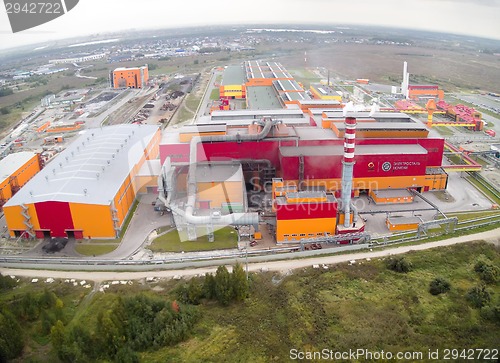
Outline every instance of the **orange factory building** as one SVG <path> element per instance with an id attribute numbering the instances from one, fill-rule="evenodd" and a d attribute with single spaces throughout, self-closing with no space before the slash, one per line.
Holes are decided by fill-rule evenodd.
<path id="1" fill-rule="evenodd" d="M 444 100 L 444 91 L 439 89 L 439 86 L 435 85 L 408 85 L 408 97 L 413 100 L 425 99 L 432 98 L 437 98 L 440 100 Z"/>
<path id="2" fill-rule="evenodd" d="M 40 164 L 39 155 L 31 152 L 19 152 L 8 155 L 0 161 L 0 208 L 23 186 L 35 175 L 40 171 Z"/>
<path id="3" fill-rule="evenodd" d="M 105 238 L 115 238 L 120 232 L 137 194 L 146 184 L 155 185 L 157 176 L 151 175 L 147 177 L 141 170 L 148 160 L 157 159 L 161 134 L 157 126 L 134 125 L 126 124 L 87 130 L 30 181 L 4 205 L 4 212 L 9 232 L 12 237 L 33 237 L 42 238 L 46 237 Z"/>
<path id="4" fill-rule="evenodd" d="M 148 66 L 146 65 L 141 67 L 125 68 L 124 67 L 115 69 L 110 76 L 112 87 L 116 89 L 123 88 L 141 88 L 145 87 L 149 79 Z"/>

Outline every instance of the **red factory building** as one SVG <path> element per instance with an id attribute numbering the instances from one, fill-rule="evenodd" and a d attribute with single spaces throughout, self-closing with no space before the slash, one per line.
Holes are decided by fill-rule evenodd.
<path id="1" fill-rule="evenodd" d="M 262 117 L 257 112 L 252 118 L 251 111 L 225 111 L 223 116 L 216 113 L 202 125 L 198 125 L 195 131 L 192 126 L 164 134 L 160 147 L 161 164 L 168 158 L 170 163 L 188 168 L 191 147 L 196 147 L 196 163 L 210 162 L 213 166 L 219 162 L 240 161 L 247 190 L 272 186 L 273 209 L 276 214 L 276 238 L 278 242 L 295 241 L 333 235 L 359 232 L 364 230 L 364 222 L 347 208 L 351 196 L 376 195 L 380 191 L 390 191 L 391 198 L 378 198 L 378 203 L 388 199 L 390 203 L 408 202 L 408 189 L 413 189 L 421 192 L 446 189 L 448 176 L 441 167 L 445 139 L 428 137 L 429 130 L 422 124 L 415 122 L 407 114 L 357 112 L 355 123 L 356 133 L 349 136 L 346 118 L 342 111 L 329 110 L 306 112 L 301 119 L 293 112 L 282 110 L 269 117 Z M 186 192 L 186 176 L 181 168 L 177 175 L 176 192 Z M 340 201 L 341 191 L 352 186 L 352 191 L 345 192 Z M 259 134 L 259 138 L 248 141 L 252 137 L 242 136 Z M 194 136 L 199 136 L 194 143 L 189 142 Z M 264 126 L 273 120 L 271 128 Z"/>
<path id="2" fill-rule="evenodd" d="M 420 191 L 446 189 L 447 175 L 441 168 L 444 145 L 444 138 L 429 138 L 427 128 L 422 124 L 413 122 L 407 115 L 395 113 L 380 114 L 372 116 L 359 112 L 356 145 L 356 163 L 354 167 L 354 193 L 382 189 L 413 188 Z M 291 119 L 289 124 L 285 119 L 279 129 L 275 127 L 263 140 L 247 142 L 224 142 L 202 143 L 198 145 L 198 162 L 250 159 L 268 159 L 275 171 L 275 177 L 281 177 L 288 184 L 300 185 L 300 187 L 315 186 L 324 186 L 328 190 L 339 190 L 342 170 L 341 164 L 344 142 L 342 128 L 345 118 L 340 111 L 328 111 L 315 115 L 315 123 L 324 127 L 305 125 Z M 180 129 L 174 133 L 167 133 L 160 145 L 161 164 L 169 156 L 172 162 L 189 163 L 189 142 L 182 142 L 184 130 Z M 245 125 L 246 120 L 238 124 L 233 119 L 229 125 L 222 121 L 217 121 L 217 125 L 205 125 L 199 128 L 198 136 L 211 135 L 210 126 L 220 132 L 222 124 L 225 135 L 244 134 L 252 132 L 252 125 Z M 191 128 L 187 132 L 192 133 Z"/>

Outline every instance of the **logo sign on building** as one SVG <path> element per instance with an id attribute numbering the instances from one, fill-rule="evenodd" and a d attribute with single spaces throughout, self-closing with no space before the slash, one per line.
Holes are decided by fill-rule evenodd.
<path id="1" fill-rule="evenodd" d="M 390 162 L 384 162 L 382 165 L 382 170 L 385 172 L 387 172 L 391 170 L 392 166 Z"/>
<path id="2" fill-rule="evenodd" d="M 4 0 L 6 10 L 13 33 L 23 31 L 43 24 L 53 20 L 65 14 L 74 8 L 78 4 L 79 0 L 8 0 Z"/>

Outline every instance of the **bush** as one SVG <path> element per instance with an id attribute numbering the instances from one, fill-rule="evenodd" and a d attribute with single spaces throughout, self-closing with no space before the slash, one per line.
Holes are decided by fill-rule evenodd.
<path id="1" fill-rule="evenodd" d="M 10 289 L 16 286 L 16 281 L 9 276 L 4 276 L 0 274 L 0 291 Z"/>
<path id="2" fill-rule="evenodd" d="M 498 267 L 494 265 L 489 261 L 483 259 L 479 259 L 476 263 L 474 267 L 474 271 L 479 275 L 480 279 L 487 283 L 493 283 L 497 282 L 500 272 Z"/>
<path id="3" fill-rule="evenodd" d="M 500 325 L 500 305 L 495 305 L 497 306 L 487 306 L 482 308 L 481 311 L 481 315 L 484 319 L 492 322 L 498 325 Z"/>
<path id="4" fill-rule="evenodd" d="M 429 288 L 429 292 L 433 295 L 437 295 L 448 292 L 449 291 L 451 286 L 449 282 L 443 278 L 439 277 L 431 281 Z"/>
<path id="5" fill-rule="evenodd" d="M 0 97 L 7 96 L 13 94 L 13 90 L 10 88 L 9 88 L 3 87 L 5 88 L 0 88 Z"/>
<path id="6" fill-rule="evenodd" d="M 220 265 L 216 271 L 215 280 L 215 296 L 218 302 L 225 306 L 229 305 L 230 301 L 232 300 L 234 296 L 231 281 L 231 277 L 226 267 Z"/>
<path id="7" fill-rule="evenodd" d="M 5 362 L 17 357 L 21 354 L 24 346 L 23 334 L 20 326 L 13 315 L 7 310 L 2 310 L 0 313 L 0 362 Z"/>
<path id="8" fill-rule="evenodd" d="M 470 302 L 473 307 L 477 308 L 481 308 L 485 306 L 490 302 L 491 298 L 490 293 L 485 289 L 487 288 L 483 285 L 479 285 L 481 286 L 477 286 L 470 288 L 466 296 L 467 300 Z"/>
<path id="9" fill-rule="evenodd" d="M 401 273 L 407 273 L 411 271 L 412 269 L 412 265 L 410 261 L 407 261 L 405 257 L 392 257 L 387 260 L 386 264 L 387 268 L 393 271 Z"/>

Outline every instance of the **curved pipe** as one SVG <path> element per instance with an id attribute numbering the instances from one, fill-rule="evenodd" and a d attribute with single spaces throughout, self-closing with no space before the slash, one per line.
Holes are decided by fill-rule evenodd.
<path id="1" fill-rule="evenodd" d="M 259 213 L 234 213 L 226 215 L 221 215 L 197 216 L 193 214 L 196 201 L 196 172 L 198 144 L 205 142 L 226 142 L 235 141 L 239 142 L 250 141 L 258 141 L 263 139 L 270 133 L 271 127 L 281 121 L 274 121 L 269 118 L 264 121 L 259 120 L 257 123 L 263 125 L 263 129 L 257 134 L 249 135 L 247 134 L 243 135 L 239 134 L 233 135 L 193 137 L 190 143 L 190 164 L 188 173 L 187 198 L 186 208 L 184 210 L 171 203 L 171 193 L 168 193 L 166 199 L 163 193 L 159 193 L 159 199 L 174 213 L 183 217 L 188 223 L 197 225 L 202 224 L 219 224 L 242 225 L 253 225 L 256 231 L 258 230 L 259 218 Z M 166 182 L 166 190 L 172 189 L 173 181 L 173 172 L 168 170 L 169 178 L 163 179 L 167 176 L 165 172 L 167 161 L 162 168 L 161 181 L 159 179 L 159 184 L 162 188 Z M 251 162 L 262 162 L 271 165 L 269 160 L 262 159 Z M 167 158 L 168 162 L 169 165 L 169 158 Z"/>

